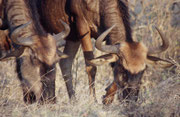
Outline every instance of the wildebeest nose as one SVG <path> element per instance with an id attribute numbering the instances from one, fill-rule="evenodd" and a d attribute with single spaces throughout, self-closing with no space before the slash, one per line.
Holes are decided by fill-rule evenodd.
<path id="1" fill-rule="evenodd" d="M 127 74 L 128 78 L 128 84 L 133 85 L 138 85 L 140 83 L 142 75 L 140 74 L 133 74 L 129 73 Z"/>

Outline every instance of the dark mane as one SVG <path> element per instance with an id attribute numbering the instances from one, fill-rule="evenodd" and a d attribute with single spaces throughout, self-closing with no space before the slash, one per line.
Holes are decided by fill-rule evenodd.
<path id="1" fill-rule="evenodd" d="M 47 34 L 45 30 L 44 30 L 40 21 L 40 19 L 37 7 L 38 7 L 37 4 L 38 0 L 28 0 L 27 5 L 28 6 L 30 10 L 30 14 L 33 21 L 34 25 L 35 28 L 33 28 L 37 31 L 38 35 L 43 36 L 47 36 Z"/>
<path id="2" fill-rule="evenodd" d="M 118 0 L 118 4 L 120 11 L 123 15 L 122 17 L 126 32 L 126 39 L 127 37 L 126 41 L 130 42 L 134 41 L 132 39 L 132 33 L 130 25 L 130 21 L 128 9 L 128 5 L 123 2 L 122 0 Z"/>

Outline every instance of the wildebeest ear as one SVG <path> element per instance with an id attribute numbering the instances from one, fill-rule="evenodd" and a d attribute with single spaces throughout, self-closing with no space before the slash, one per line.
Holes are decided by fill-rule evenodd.
<path id="1" fill-rule="evenodd" d="M 163 68 L 167 68 L 173 66 L 173 63 L 167 60 L 162 59 L 154 56 L 149 56 L 148 54 L 147 59 L 147 65 L 159 67 Z"/>
<path id="2" fill-rule="evenodd" d="M 91 60 L 87 60 L 88 63 L 95 66 L 99 66 L 104 64 L 107 63 L 111 63 L 117 61 L 119 59 L 117 55 L 115 54 L 105 54 L 107 55 L 103 55 L 99 57 L 95 58 Z"/>
<path id="3" fill-rule="evenodd" d="M 57 53 L 60 58 L 67 58 L 69 56 L 59 50 L 57 50 Z"/>
<path id="4" fill-rule="evenodd" d="M 57 49 L 56 54 L 54 58 L 54 63 L 57 63 L 62 59 L 70 57 L 59 50 L 58 51 Z"/>
<path id="5" fill-rule="evenodd" d="M 15 58 L 19 57 L 23 54 L 24 50 L 24 47 L 21 47 L 13 51 L 9 51 L 3 52 L 1 58 L 0 56 L 0 61 L 4 61 Z"/>

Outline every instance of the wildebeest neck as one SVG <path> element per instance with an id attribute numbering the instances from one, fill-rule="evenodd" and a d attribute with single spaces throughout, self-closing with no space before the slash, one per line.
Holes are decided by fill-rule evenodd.
<path id="1" fill-rule="evenodd" d="M 106 27 L 107 28 L 111 27 L 114 24 L 116 24 L 116 27 L 111 31 L 110 36 L 110 40 L 109 44 L 114 44 L 119 43 L 123 41 L 125 41 L 132 42 L 131 31 L 129 20 L 128 8 L 127 4 L 126 4 L 121 0 L 103 0 L 102 3 L 103 7 L 101 12 L 104 17 L 104 23 Z"/>
<path id="2" fill-rule="evenodd" d="M 23 29 L 20 35 L 22 37 L 28 37 L 34 35 L 38 33 L 38 35 L 46 35 L 45 31 L 44 31 L 39 22 L 39 17 L 36 9 L 36 5 L 35 0 L 25 0 L 28 2 L 26 2 L 23 0 L 7 0 L 6 5 L 6 12 L 9 23 L 10 30 L 13 31 L 14 29 L 15 28 L 30 21 L 34 23 L 32 23 Z"/>
<path id="3" fill-rule="evenodd" d="M 27 5 L 31 11 L 30 12 L 31 17 L 33 21 L 36 32 L 37 31 L 39 36 L 47 36 L 47 34 L 43 28 L 42 24 L 41 26 L 40 18 L 39 14 L 38 9 L 39 6 L 37 6 L 38 4 L 38 0 L 26 0 L 28 1 L 27 4 Z"/>

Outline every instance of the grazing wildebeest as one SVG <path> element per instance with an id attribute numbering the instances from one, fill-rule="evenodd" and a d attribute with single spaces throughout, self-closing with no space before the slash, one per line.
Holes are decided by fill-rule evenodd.
<path id="1" fill-rule="evenodd" d="M 111 66 L 113 66 L 114 76 L 114 81 L 112 85 L 107 89 L 107 93 L 104 99 L 104 103 L 108 104 L 109 102 L 106 97 L 113 97 L 118 87 L 124 87 L 125 83 L 123 82 L 117 82 L 121 79 L 127 83 L 133 82 L 129 84 L 136 84 L 135 82 L 140 81 L 142 75 L 146 67 L 147 60 L 152 62 L 150 63 L 157 63 L 160 61 L 169 64 L 169 62 L 149 55 L 153 53 L 159 53 L 167 49 L 168 45 L 167 40 L 163 38 L 163 45 L 160 47 L 150 51 L 143 43 L 139 42 L 134 42 L 132 38 L 131 29 L 129 21 L 128 6 L 127 0 L 60 0 L 39 0 L 39 11 L 41 15 L 43 25 L 47 32 L 54 33 L 60 32 L 62 29 L 62 27 L 58 20 L 62 19 L 70 25 L 71 31 L 69 35 L 66 40 L 67 41 L 65 46 L 64 53 L 68 55 L 69 57 L 60 61 L 60 65 L 63 76 L 66 83 L 67 88 L 68 92 L 70 98 L 72 98 L 75 92 L 74 93 L 72 82 L 72 76 L 71 71 L 72 67 L 72 63 L 81 42 L 86 62 L 86 69 L 88 74 L 90 91 L 91 96 L 95 98 L 95 92 L 94 83 L 95 81 L 96 67 L 93 65 L 97 60 L 99 64 L 99 59 L 95 59 L 89 62 L 88 61 L 94 58 L 93 53 L 93 48 L 91 42 L 92 37 L 96 38 L 105 30 L 109 28 L 113 25 L 117 25 L 113 29 L 109 29 L 105 34 L 103 32 L 103 38 L 98 39 L 96 43 L 97 48 L 110 54 L 103 57 L 105 58 L 100 57 L 100 61 L 105 62 L 116 62 Z M 102 41 L 107 34 L 109 33 L 105 46 L 101 46 Z M 128 95 L 130 90 L 123 91 L 124 97 Z M 158 30 L 162 38 L 162 33 Z M 119 77 L 123 76 L 123 78 Z"/>
<path id="2" fill-rule="evenodd" d="M 94 65 L 101 65 L 105 63 L 112 63 L 113 70 L 114 76 L 114 80 L 112 84 L 106 88 L 106 92 L 107 91 L 105 96 L 103 96 L 103 103 L 105 104 L 109 104 L 113 102 L 114 96 L 118 89 L 124 94 L 122 94 L 123 98 L 122 99 L 134 100 L 135 102 L 138 98 L 138 95 L 139 89 L 141 85 L 141 79 L 145 70 L 146 70 L 147 65 L 155 65 L 163 67 L 169 67 L 173 64 L 166 60 L 153 56 L 151 55 L 155 54 L 160 53 L 164 51 L 168 48 L 169 43 L 167 39 L 163 36 L 162 32 L 157 28 L 156 28 L 160 35 L 162 39 L 163 43 L 161 47 L 152 50 L 148 49 L 142 42 L 136 42 L 132 40 L 132 42 L 126 41 L 118 43 L 114 45 L 102 45 L 103 40 L 107 35 L 115 26 L 116 25 L 114 25 L 102 34 L 97 40 L 95 44 L 98 49 L 109 54 L 103 55 L 94 59 L 89 62 L 90 63 Z"/>
<path id="3" fill-rule="evenodd" d="M 32 103 L 36 101 L 42 101 L 42 103 L 51 101 L 55 101 L 55 72 L 54 67 L 56 62 L 61 58 L 68 57 L 57 49 L 57 47 L 60 46 L 62 40 L 69 34 L 70 30 L 69 26 L 64 22 L 60 21 L 63 25 L 62 32 L 58 34 L 53 36 L 45 31 L 40 23 L 39 16 L 36 4 L 36 0 L 3 0 L 0 5 L 4 7 L 0 10 L 2 10 L 1 21 L 1 28 L 7 27 L 9 31 L 9 35 L 13 44 L 14 50 L 2 57 L 0 59 L 3 60 L 10 57 L 19 57 L 17 60 L 17 70 L 19 78 L 21 82 L 24 95 L 24 101 L 27 103 Z"/>

